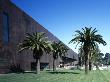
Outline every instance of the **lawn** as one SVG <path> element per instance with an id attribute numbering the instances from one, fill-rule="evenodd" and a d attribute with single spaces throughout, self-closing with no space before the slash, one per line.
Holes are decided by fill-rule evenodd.
<path id="1" fill-rule="evenodd" d="M 110 82 L 110 71 L 105 70 L 103 71 L 98 71 L 100 70 L 90 72 L 87 76 L 86 74 L 85 76 L 84 71 L 74 70 L 61 70 L 59 71 L 54 72 L 50 71 L 42 71 L 41 74 L 38 75 L 33 73 L 27 73 L 21 74 L 23 73 L 17 74 L 0 74 L 0 82 Z"/>

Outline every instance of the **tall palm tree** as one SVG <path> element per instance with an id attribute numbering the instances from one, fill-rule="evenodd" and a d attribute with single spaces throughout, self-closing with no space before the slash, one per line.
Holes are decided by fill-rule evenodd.
<path id="1" fill-rule="evenodd" d="M 40 72 L 40 59 L 44 52 L 49 53 L 50 50 L 52 49 L 51 42 L 47 40 L 49 38 L 46 37 L 44 32 L 39 32 L 37 33 L 38 32 L 31 34 L 27 34 L 27 35 L 25 39 L 22 43 L 19 44 L 20 50 L 21 51 L 27 49 L 28 49 L 32 50 L 34 59 L 36 59 L 36 73 L 39 74 Z"/>
<path id="2" fill-rule="evenodd" d="M 76 45 L 80 44 L 83 45 L 83 48 L 85 60 L 85 73 L 88 74 L 88 62 L 89 62 L 88 58 L 91 46 L 94 50 L 95 45 L 96 47 L 96 43 L 97 43 L 101 44 L 106 45 L 106 43 L 103 39 L 101 35 L 97 34 L 96 35 L 97 31 L 96 28 L 92 30 L 92 27 L 88 28 L 86 27 L 81 29 L 83 30 L 81 31 L 78 30 L 74 32 L 76 32 L 75 38 L 74 38 L 68 43 L 73 43 L 73 42 L 78 44 Z"/>
<path id="3" fill-rule="evenodd" d="M 53 71 L 57 70 L 56 69 L 56 67 L 55 62 L 57 58 L 65 55 L 65 54 L 68 50 L 68 48 L 60 41 L 58 42 L 53 42 L 52 46 L 53 48 L 52 52 L 53 54 Z"/>

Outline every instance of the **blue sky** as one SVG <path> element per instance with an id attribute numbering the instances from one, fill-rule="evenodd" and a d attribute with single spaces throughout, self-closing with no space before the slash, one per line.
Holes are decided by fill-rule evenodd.
<path id="1" fill-rule="evenodd" d="M 110 0 L 12 0 L 13 4 L 14 3 L 24 11 L 37 21 L 42 25 L 56 36 L 62 41 L 66 44 L 76 52 L 78 52 L 78 47 L 76 50 L 75 48 L 75 44 L 68 44 L 68 42 L 74 37 L 71 35 L 74 35 L 76 30 L 79 30 L 84 27 L 90 27 L 97 28 L 98 32 L 98 33 L 102 35 L 104 40 L 107 42 L 107 46 L 103 47 L 105 46 L 100 45 L 100 48 L 101 52 L 106 53 L 106 52 L 110 53 L 110 35 L 109 37 L 110 31 Z"/>

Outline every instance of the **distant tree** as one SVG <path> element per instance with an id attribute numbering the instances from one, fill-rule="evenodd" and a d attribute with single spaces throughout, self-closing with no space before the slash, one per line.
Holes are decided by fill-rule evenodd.
<path id="1" fill-rule="evenodd" d="M 97 57 L 97 61 L 99 65 L 102 65 L 103 61 L 103 58 L 104 54 L 103 53 L 99 53 Z"/>
<path id="2" fill-rule="evenodd" d="M 23 42 L 19 44 L 20 50 L 21 51 L 27 49 L 31 50 L 33 52 L 33 56 L 35 60 L 36 58 L 36 73 L 39 74 L 40 72 L 40 59 L 44 52 L 49 53 L 52 49 L 51 42 L 47 40 L 49 38 L 46 37 L 44 32 L 38 32 L 31 34 L 27 34 L 25 40 Z"/>
<path id="3" fill-rule="evenodd" d="M 106 53 L 104 59 L 106 65 L 110 65 L 110 54 L 108 53 Z"/>
<path id="4" fill-rule="evenodd" d="M 77 30 L 76 32 L 75 30 L 76 34 L 75 37 L 68 43 L 77 43 L 77 46 L 79 44 L 83 45 L 84 56 L 85 58 L 84 57 L 85 61 L 85 73 L 88 74 L 88 62 L 89 62 L 88 58 L 90 51 L 91 46 L 93 49 L 95 45 L 96 47 L 96 43 L 99 43 L 100 45 L 100 43 L 104 45 L 106 45 L 106 43 L 103 39 L 101 35 L 97 34 L 96 35 L 97 31 L 96 28 L 92 30 L 92 27 L 88 28 L 86 27 L 81 29 L 83 30 L 81 31 Z"/>
<path id="5" fill-rule="evenodd" d="M 57 58 L 60 57 L 64 56 L 65 54 L 66 52 L 67 54 L 68 48 L 60 41 L 58 42 L 53 42 L 52 46 L 53 48 L 52 52 L 53 54 L 53 71 L 57 70 L 56 69 L 56 67 L 55 63 Z"/>

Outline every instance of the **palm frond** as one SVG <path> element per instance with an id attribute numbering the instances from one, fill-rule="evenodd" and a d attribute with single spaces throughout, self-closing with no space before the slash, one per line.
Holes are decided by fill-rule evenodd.
<path id="1" fill-rule="evenodd" d="M 40 56 L 40 55 L 43 55 L 43 52 L 47 52 L 47 53 L 50 53 L 51 48 L 52 49 L 51 42 L 50 41 L 48 41 L 48 38 L 46 37 L 44 32 L 39 32 L 39 33 L 36 32 L 36 33 L 30 34 L 28 33 L 26 34 L 26 37 L 22 43 L 19 44 L 20 51 L 26 50 L 25 49 L 29 49 L 33 51 L 34 57 L 38 57 L 34 55 L 39 55 Z M 41 54 L 39 55 L 39 54 Z"/>

